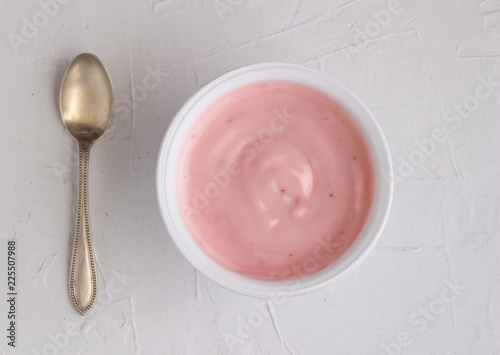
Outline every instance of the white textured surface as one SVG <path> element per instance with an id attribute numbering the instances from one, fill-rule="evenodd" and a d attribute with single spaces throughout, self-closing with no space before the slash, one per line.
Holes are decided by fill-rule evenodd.
<path id="1" fill-rule="evenodd" d="M 1 128 L 0 133 L 0 329 L 7 328 L 6 239 L 18 239 L 18 335 L 16 351 L 7 346 L 6 331 L 0 331 L 0 353 L 9 354 L 423 354 L 500 354 L 500 201 L 500 1 L 408 1 L 395 8 L 390 1 L 209 0 L 201 1 L 66 1 L 57 8 L 42 10 L 44 2 L 1 0 L 0 7 Z M 157 210 L 154 184 L 157 151 L 170 119 L 188 97 L 213 78 L 238 66 L 265 61 L 283 61 L 303 64 L 328 73 L 356 92 L 375 113 L 388 139 L 396 171 L 395 197 L 389 223 L 376 249 L 357 270 L 332 287 L 307 296 L 264 302 L 235 294 L 220 288 L 196 273 L 176 249 L 167 234 Z M 92 226 L 99 273 L 100 291 L 97 307 L 85 318 L 75 313 L 67 297 L 67 279 L 74 223 L 76 184 L 77 145 L 60 121 L 57 99 L 61 78 L 70 59 L 85 50 L 97 54 L 108 68 L 116 90 L 117 108 L 113 126 L 93 148 L 90 169 L 90 197 Z M 38 25 L 37 32 L 31 32 L 23 18 Z M 450 292 L 447 279 L 462 286 Z M 430 308 L 427 320 L 418 313 Z"/>

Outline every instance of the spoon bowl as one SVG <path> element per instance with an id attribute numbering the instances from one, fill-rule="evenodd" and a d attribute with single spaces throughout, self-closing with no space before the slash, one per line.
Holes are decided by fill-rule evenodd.
<path id="1" fill-rule="evenodd" d="M 67 70 L 62 82 L 60 94 L 60 109 L 62 118 L 65 125 L 70 132 L 78 141 L 82 140 L 92 142 L 99 138 L 109 126 L 111 124 L 114 110 L 114 97 L 112 83 L 106 70 L 100 61 L 95 55 L 88 53 L 84 53 L 79 55 L 72 61 Z"/>
<path id="2" fill-rule="evenodd" d="M 63 122 L 68 130 L 79 141 L 79 168 L 77 214 L 74 242 L 71 262 L 69 282 L 69 290 L 70 298 L 75 309 L 82 315 L 86 314 L 94 305 L 97 297 L 97 277 L 91 237 L 90 222 L 88 204 L 88 171 L 90 152 L 93 143 L 101 136 L 111 123 L 114 111 L 114 96 L 112 84 L 108 73 L 101 62 L 94 54 L 84 53 L 75 57 L 67 69 L 62 81 L 60 93 L 60 109 Z"/>

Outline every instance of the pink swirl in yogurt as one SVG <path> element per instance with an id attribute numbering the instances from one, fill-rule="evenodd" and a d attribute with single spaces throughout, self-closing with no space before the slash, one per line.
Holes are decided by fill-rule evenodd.
<path id="1" fill-rule="evenodd" d="M 205 110 L 191 128 L 184 142 L 178 165 L 177 188 L 179 205 L 184 223 L 194 240 L 207 255 L 225 268 L 248 277 L 263 280 L 283 280 L 302 277 L 327 267 L 341 256 L 357 238 L 368 218 L 373 202 L 375 183 L 373 161 L 366 142 L 353 120 L 339 104 L 323 94 L 306 86 L 289 82 L 274 81 L 251 84 L 237 89 L 219 99 Z"/>

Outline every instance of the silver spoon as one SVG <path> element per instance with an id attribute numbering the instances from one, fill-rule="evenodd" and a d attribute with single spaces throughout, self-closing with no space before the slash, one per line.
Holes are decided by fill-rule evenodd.
<path id="1" fill-rule="evenodd" d="M 97 277 L 91 237 L 88 203 L 88 171 L 90 151 L 93 144 L 104 132 L 109 126 L 112 120 L 114 111 L 114 96 L 112 84 L 108 73 L 98 58 L 94 54 L 84 53 L 75 57 L 67 69 L 63 78 L 60 93 L 60 108 L 62 119 L 66 127 L 79 143 L 78 203 L 76 225 L 69 280 L 69 295 L 75 309 L 82 315 L 86 314 L 94 305 L 97 297 Z"/>

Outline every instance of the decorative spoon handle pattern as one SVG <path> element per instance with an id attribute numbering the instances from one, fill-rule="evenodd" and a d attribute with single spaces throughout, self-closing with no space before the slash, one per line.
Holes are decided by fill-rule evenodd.
<path id="1" fill-rule="evenodd" d="M 88 202 L 88 168 L 90 152 L 92 143 L 84 142 L 79 142 L 79 164 L 78 187 L 78 201 L 75 233 L 70 272 L 69 285 L 70 298 L 74 307 L 80 314 L 84 315 L 92 308 L 95 303 L 97 294 L 97 277 L 91 235 Z"/>

